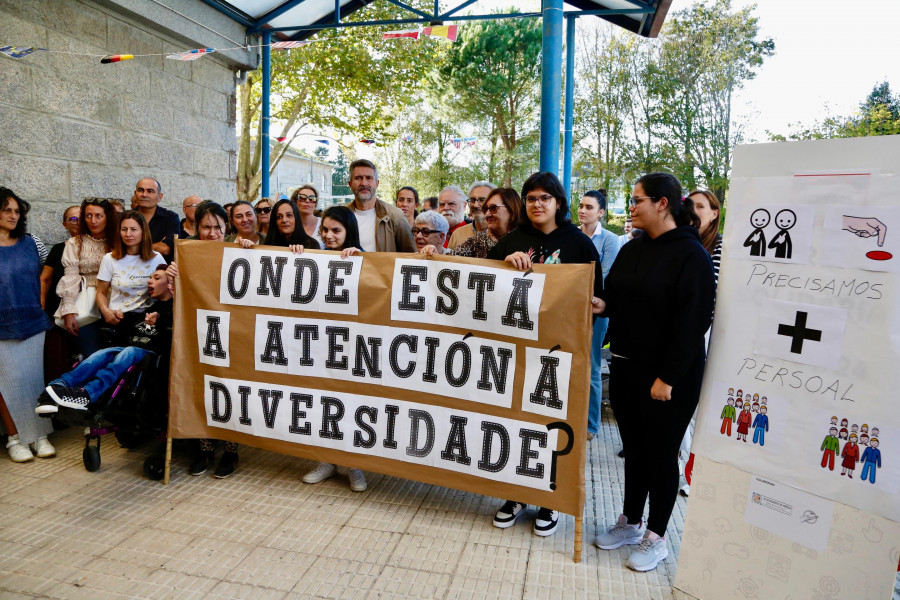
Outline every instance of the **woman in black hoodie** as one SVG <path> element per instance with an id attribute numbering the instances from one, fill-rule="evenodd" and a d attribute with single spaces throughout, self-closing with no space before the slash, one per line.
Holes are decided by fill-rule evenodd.
<path id="1" fill-rule="evenodd" d="M 640 544 L 628 559 L 627 566 L 640 572 L 654 569 L 668 554 L 664 537 L 677 494 L 679 479 L 677 456 L 680 443 L 698 403 L 705 360 L 705 333 L 711 321 L 715 295 L 713 268 L 710 256 L 701 244 L 698 229 L 700 222 L 690 198 L 684 199 L 679 181 L 668 173 L 651 173 L 641 178 L 634 187 L 630 205 L 634 226 L 644 231 L 644 235 L 622 247 L 606 279 L 602 297 L 605 303 L 603 315 L 610 318 L 609 330 L 611 355 L 610 399 L 625 449 L 624 509 L 616 524 L 596 538 L 598 547 L 609 550 L 628 544 Z M 646 531 L 642 531 L 644 506 L 649 496 L 650 505 Z"/>
<path id="2" fill-rule="evenodd" d="M 534 264 L 587 263 L 593 262 L 595 266 L 594 291 L 594 313 L 599 312 L 602 302 L 598 297 L 604 288 L 599 255 L 591 239 L 569 220 L 569 206 L 565 191 L 555 174 L 548 172 L 538 172 L 529 177 L 523 185 L 521 196 L 524 202 L 527 219 L 515 229 L 499 240 L 487 255 L 488 259 L 504 260 L 521 270 L 528 270 Z M 511 527 L 528 506 L 523 503 L 509 499 L 497 512 L 493 520 L 494 525 L 501 528 Z M 534 533 L 539 536 L 548 536 L 556 531 L 559 516 L 558 511 L 547 508 L 540 508 L 534 524 Z"/>

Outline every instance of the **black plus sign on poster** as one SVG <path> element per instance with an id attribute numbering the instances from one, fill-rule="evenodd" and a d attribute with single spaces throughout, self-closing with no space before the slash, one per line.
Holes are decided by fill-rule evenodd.
<path id="1" fill-rule="evenodd" d="M 806 327 L 808 313 L 804 311 L 797 311 L 794 325 L 779 324 L 778 330 L 778 334 L 792 338 L 792 342 L 790 350 L 792 353 L 801 354 L 804 340 L 821 341 L 822 330 L 808 329 Z"/>

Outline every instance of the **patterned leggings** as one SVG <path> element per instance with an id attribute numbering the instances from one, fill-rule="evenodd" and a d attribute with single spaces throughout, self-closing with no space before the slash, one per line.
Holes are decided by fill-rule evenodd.
<path id="1" fill-rule="evenodd" d="M 200 450 L 204 452 L 214 452 L 216 448 L 216 443 L 220 440 L 212 439 L 199 439 L 200 446 Z M 238 443 L 225 441 L 224 444 L 224 450 L 227 452 L 237 453 L 238 449 Z"/>

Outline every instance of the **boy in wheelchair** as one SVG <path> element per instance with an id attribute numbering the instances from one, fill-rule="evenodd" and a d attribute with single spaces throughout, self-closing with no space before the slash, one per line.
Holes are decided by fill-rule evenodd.
<path id="1" fill-rule="evenodd" d="M 159 265 L 148 281 L 148 288 L 151 296 L 155 301 L 150 311 L 143 313 L 128 312 L 116 329 L 118 338 L 123 340 L 123 345 L 102 349 L 92 354 L 67 373 L 49 383 L 38 399 L 37 414 L 48 415 L 58 412 L 60 406 L 86 411 L 117 383 L 126 371 L 151 353 L 158 355 L 169 354 L 172 342 L 172 293 L 169 288 L 164 265 Z"/>

